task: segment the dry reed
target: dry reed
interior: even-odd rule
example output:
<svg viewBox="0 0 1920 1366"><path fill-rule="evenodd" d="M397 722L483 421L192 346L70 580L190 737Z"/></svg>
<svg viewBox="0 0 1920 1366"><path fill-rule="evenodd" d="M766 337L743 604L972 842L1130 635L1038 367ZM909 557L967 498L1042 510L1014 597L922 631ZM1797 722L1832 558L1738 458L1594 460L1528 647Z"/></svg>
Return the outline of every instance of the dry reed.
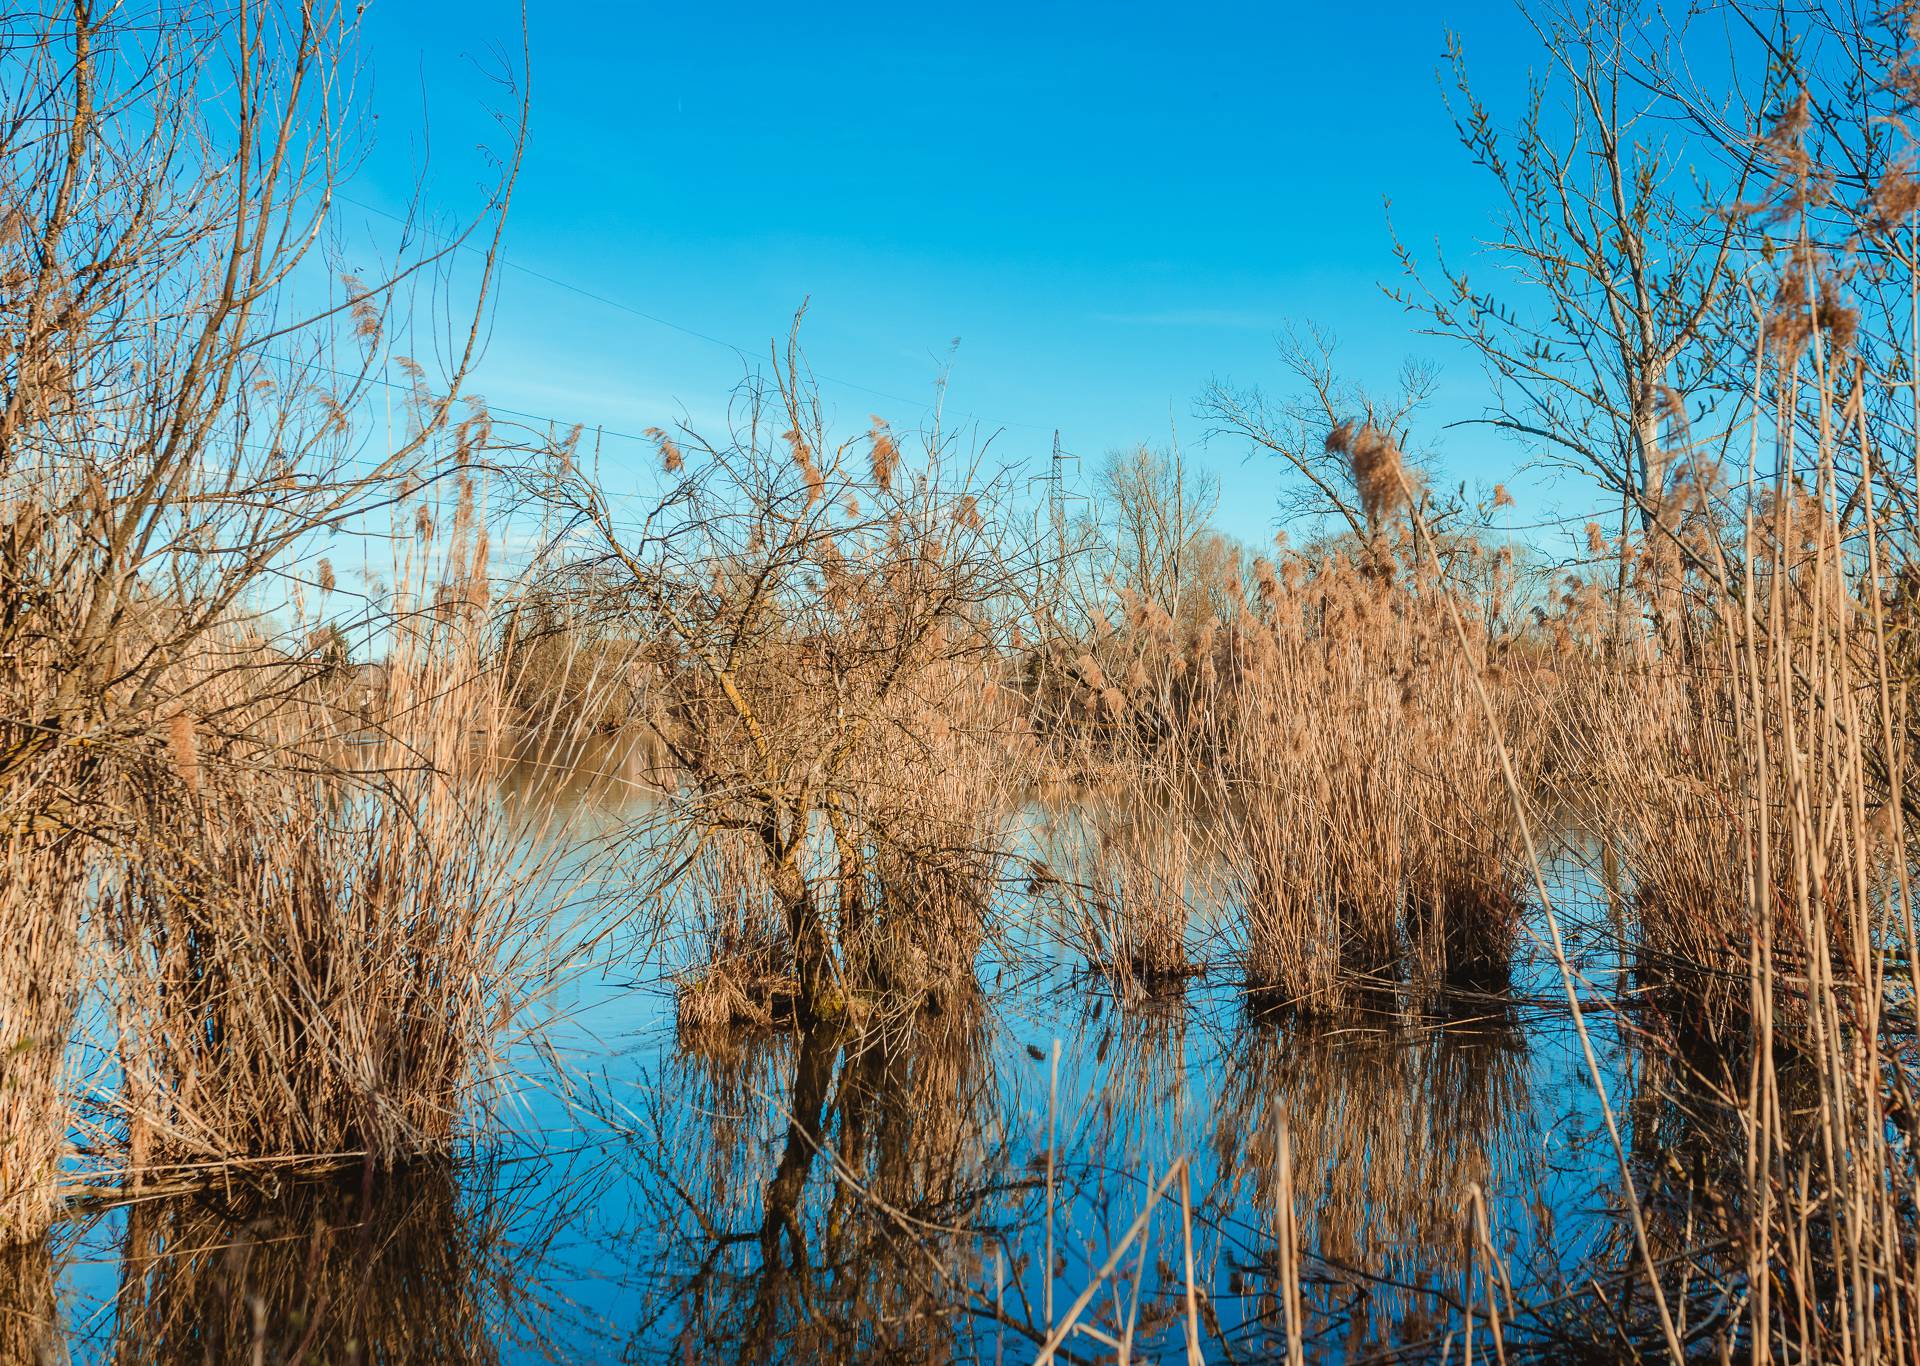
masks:
<svg viewBox="0 0 1920 1366"><path fill-rule="evenodd" d="M503 750L490 724L508 711L501 672L489 668L488 622L473 586L487 574L468 494L462 496L444 546L418 545L398 568L383 692L374 727L343 735L321 684L297 677L286 700L272 707L238 706L228 714L221 752L184 773L169 749L137 793L147 834L114 871L104 904L124 1087L116 1103L129 1132L134 1166L265 1161L307 1155L361 1155L383 1167L447 1146L505 1039L563 961L551 939L564 897L549 813L513 808L491 791ZM187 684L182 691L211 698L212 684Z"/></svg>

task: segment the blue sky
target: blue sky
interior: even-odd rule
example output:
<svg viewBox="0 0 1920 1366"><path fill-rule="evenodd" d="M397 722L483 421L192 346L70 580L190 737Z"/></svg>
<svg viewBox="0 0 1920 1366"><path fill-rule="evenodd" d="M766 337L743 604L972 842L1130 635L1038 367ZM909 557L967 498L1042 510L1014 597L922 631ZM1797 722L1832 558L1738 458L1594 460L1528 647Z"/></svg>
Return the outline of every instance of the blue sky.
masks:
<svg viewBox="0 0 1920 1366"><path fill-rule="evenodd" d="M1291 321L1332 327L1354 376L1385 385L1409 354L1439 361L1444 383L1429 426L1453 478L1503 479L1529 452L1470 429L1441 438L1440 424L1479 411L1480 373L1457 348L1415 335L1415 321L1377 287L1396 277L1383 200L1417 249L1439 236L1456 252L1486 232L1490 198L1453 138L1436 79L1448 26L1459 30L1497 108L1516 109L1527 67L1540 59L1511 3L1175 6L561 6L535 0L527 17L532 69L531 138L511 217L492 343L476 387L495 403L628 432L683 416L713 426L743 368L735 351L625 310L635 310L762 356L803 299L811 300L804 341L833 410L851 426L876 410L903 427L923 417L956 337L946 414L973 418L1006 460L1042 458L1055 430L1090 466L1105 449L1178 433L1223 480L1222 524L1251 541L1273 528L1274 471L1223 442L1202 449L1193 403L1211 379L1282 386L1272 336ZM363 44L381 117L376 149L348 191L358 204L397 208L421 153L421 107L431 115L431 200L451 212L474 200L476 141L499 138L475 114L489 90L478 69L518 40L519 8L496 0L372 4ZM547 274L625 306L592 300L529 274ZM608 443L609 464L645 453Z"/></svg>

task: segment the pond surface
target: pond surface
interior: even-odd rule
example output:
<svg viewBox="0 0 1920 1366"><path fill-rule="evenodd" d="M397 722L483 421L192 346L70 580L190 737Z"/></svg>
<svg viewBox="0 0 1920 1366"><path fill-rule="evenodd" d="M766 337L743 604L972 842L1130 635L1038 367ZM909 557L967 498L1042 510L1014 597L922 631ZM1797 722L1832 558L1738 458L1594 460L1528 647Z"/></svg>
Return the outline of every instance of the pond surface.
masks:
<svg viewBox="0 0 1920 1366"><path fill-rule="evenodd" d="M1078 1309L1059 1360L1187 1360L1189 1333L1208 1362L1282 1358L1295 1314L1312 1359L1459 1360L1465 1345L1492 1361L1491 1304L1508 1359L1566 1354L1570 1343L1639 1336L1647 1307L1634 1301L1635 1247L1619 1211L1620 1172L1556 967L1530 938L1500 992L1383 992L1331 1022L1258 1014L1223 959L1174 998L1124 1003L1037 933L982 956L982 1008L881 1032L747 1035L692 1053L677 1046L669 987L629 966L575 984L546 1043L523 1051L489 1139L453 1164L408 1174L150 1201L70 1223L49 1248L0 1271L17 1323L51 1320L32 1347L47 1360L180 1362L885 1360L1031 1362L1053 1326ZM1555 866L1557 903L1584 965L1588 1032L1637 1175L1666 1162L1675 1112L1616 994L1606 899L1570 853ZM1283 1267L1287 1243L1299 1249L1297 1309Z"/></svg>

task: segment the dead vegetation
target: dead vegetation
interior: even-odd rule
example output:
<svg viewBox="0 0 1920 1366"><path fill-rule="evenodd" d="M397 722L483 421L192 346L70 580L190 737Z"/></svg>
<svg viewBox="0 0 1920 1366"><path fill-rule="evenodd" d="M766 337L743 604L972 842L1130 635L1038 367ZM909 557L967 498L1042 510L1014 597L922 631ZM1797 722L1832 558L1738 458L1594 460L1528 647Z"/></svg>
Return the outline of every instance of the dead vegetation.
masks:
<svg viewBox="0 0 1920 1366"><path fill-rule="evenodd" d="M379 776L353 771L355 714L337 619L375 636L453 607L370 598L355 609L318 542L410 498L409 515L431 518L426 497L486 439L484 410L457 400L479 351L479 311L449 317L440 372L393 352L390 315L411 302L401 285L464 244L481 249L480 302L519 151L511 108L493 190L451 247L405 247L388 274L366 279L325 258L321 231L360 113L343 91L356 15L320 4L213 6L166 25L89 4L0 18L0 63L8 71L0 126L0 745L0 1242L36 1237L59 1209L70 1143L84 1136L91 1164L369 1150L389 1159L416 1139L443 1140L455 1118L448 1078L467 1073L500 1005L526 984L501 985L493 942L433 913L395 922L380 912L410 898L467 900L513 850L472 824L482 802L432 792L461 754L413 754L416 741L455 725L445 712L426 723L447 671L391 667L376 709L403 721L380 742L410 755ZM366 404L398 374L403 427L370 448ZM422 1005L454 1010L418 1073L405 1020ZM487 578L483 555L430 576L446 593L472 592ZM121 1028L89 1049L73 1047L83 999ZM295 296L289 280L338 277L334 291Z"/></svg>
<svg viewBox="0 0 1920 1366"><path fill-rule="evenodd" d="M713 955L682 988L683 1019L736 1015L746 985L793 980L794 1012L803 1022L866 1010L869 997L903 1007L946 1005L968 983L1003 856L996 830L1006 820L999 756L1016 752L1018 720L996 677L1020 589L1019 550L996 520L998 499L936 432L913 460L883 423L848 441L830 435L795 342L790 340L770 377L751 379L738 396L732 430L720 441L689 431L660 438L661 478L637 527L617 518L579 450L556 451L542 494L570 513L573 540L589 547L555 566L545 591L550 601L582 601L607 638L632 643L619 672L651 680L640 718L675 772L674 794L635 834L688 851L665 862L704 869L719 896L701 910ZM771 952L763 927L769 910L781 943ZM749 1016L770 1012L771 1001L744 1006Z"/></svg>
<svg viewBox="0 0 1920 1366"><path fill-rule="evenodd" d="M1731 1287L1711 1331L1721 1355L1878 1361L1920 1342L1912 899L1915 467L1920 231L1908 155L1810 111L1818 74L1771 62L1743 134L1722 133L1736 197L1689 214L1609 110L1629 15L1615 5L1558 34L1601 186L1635 184L1639 208L1580 187L1533 116L1512 161L1484 158L1518 205L1506 244L1591 346L1534 347L1499 307L1453 277L1420 305L1507 381L1494 425L1538 435L1620 503L1561 567L1537 575L1495 518L1509 495L1450 493L1415 446L1426 377L1389 405L1338 382L1326 348L1292 345L1294 400L1216 388L1203 405L1213 429L1286 462L1310 539L1255 555L1211 527L1213 493L1176 451L1130 450L1104 469L1085 521L1033 516L1016 478L945 429L835 431L793 337L741 386L724 432L653 431L657 471L618 491L583 440L501 432L465 389L480 329L468 320L441 375L387 349L393 286L346 276L325 308L289 324L282 288L315 242L348 113L324 100L352 22L322 5L161 35L91 12L0 20L0 63L21 75L0 138L0 1243L33 1240L58 1216L77 1154L136 1188L173 1174L347 1161L389 1171L451 1148L526 1015L566 965L553 936L566 899L543 799L503 800L512 763L571 767L588 744L627 738L647 804L621 808L611 843L635 854L637 898L661 913L682 1041L722 1062L742 1030L794 1029L796 1127L766 1185L764 1244L797 1240L803 1179L837 1066L868 1082L833 1099L881 1199L956 1205L985 1164L951 1113L974 1099L981 951L1036 904L1122 1003L1136 1090L1182 1065L1178 986L1216 969L1298 1017L1339 1017L1383 993L1501 992L1524 940L1558 976L1620 1170L1620 1209L1646 1280L1637 1333L1685 1356L1683 1305L1695 1270ZM1377 1095L1348 1095L1255 1041L1247 1088L1230 1096L1273 1183L1275 1264L1297 1279L1299 1239L1354 1263L1380 1210L1437 1242L1436 1181L1474 1188L1476 1256L1496 1257L1483 1194L1505 1089L1440 1120L1412 1114L1407 1069L1448 1066L1445 1047L1383 1059ZM1641 1033L1733 1156L1699 1225L1650 1217L1583 1015L1598 989L1568 951L1541 857L1562 827L1605 850ZM264 1347L191 1257L142 1282L163 1338ZM498 603L482 458L549 520L544 552ZM1882 132L1913 112L1915 33L1905 16L1870 45ZM347 598L321 537L382 522L393 577ZM485 1355L457 1268L397 1227L387 1232L445 1281L449 1350ZM1359 1183L1299 1200L1293 1166L1362 1172L1399 1162L1423 1179L1376 1192ZM245 52L239 91L202 102L201 41ZM367 456L366 400L404 376L403 429ZM1029 798L1041 789L1072 800L1068 834L1041 849ZM301 1268L262 1251L263 1300L298 1302ZM1496 135L1468 92L1467 142L1487 154ZM20 1263L30 1319L45 1296L31 1249ZM1521 211L1540 194L1563 201L1559 230ZM109 1037L74 1047L89 998ZM475 222L485 249L512 176ZM193 1234L195 1213L142 1213ZM1298 1280L1274 1292L1300 1323Z"/></svg>

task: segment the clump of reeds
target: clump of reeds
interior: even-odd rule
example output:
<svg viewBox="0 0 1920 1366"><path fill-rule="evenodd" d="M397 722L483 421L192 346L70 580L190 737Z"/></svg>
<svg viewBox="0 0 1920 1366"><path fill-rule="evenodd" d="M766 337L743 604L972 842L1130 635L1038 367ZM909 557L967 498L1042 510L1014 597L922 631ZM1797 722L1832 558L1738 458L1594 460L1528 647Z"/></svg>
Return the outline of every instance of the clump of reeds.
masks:
<svg viewBox="0 0 1920 1366"><path fill-rule="evenodd" d="M1007 867L1013 832L1012 797L1020 777L1020 720L1011 700L989 669L950 662L924 671L899 698L896 739L866 752L853 781L860 821L852 827L837 814L829 822L843 861L838 900L852 981L901 1009L916 1006L948 1011L970 1005L979 994L974 968ZM854 829L879 833L862 850Z"/></svg>
<svg viewBox="0 0 1920 1366"><path fill-rule="evenodd" d="M83 980L82 910L83 854L71 834L28 830L9 832L0 843L0 1246L39 1235L58 1210L60 1173L74 1116L67 1067L67 1049Z"/></svg>
<svg viewBox="0 0 1920 1366"><path fill-rule="evenodd" d="M645 693L651 683L648 670L637 666L634 645L592 618L584 590L572 588L562 592L527 593L509 606L501 640L501 666L507 677L507 693L516 723L534 737L547 738L557 730L572 734L644 734Z"/></svg>
<svg viewBox="0 0 1920 1366"><path fill-rule="evenodd" d="M1371 497L1372 539L1319 554L1233 564L1210 618L1180 627L1153 601L1122 594L1122 626L1109 626L1061 670L1074 686L1035 705L1059 753L1101 787L1133 794L1114 809L1181 816L1144 815L1183 847L1164 850L1186 869L1202 866L1201 848L1216 846L1227 886L1217 898L1231 904L1252 989L1312 1009L1335 1009L1348 983L1420 975L1497 976L1508 960L1522 907L1526 863L1497 757L1500 741L1519 748L1540 715L1527 693L1530 680L1502 676L1509 641L1484 625L1505 616L1506 558L1471 541L1449 554L1494 584L1463 643L1450 622L1464 591L1425 566L1409 527L1393 519L1411 494ZM1123 861L1115 870L1128 885L1087 899L1077 920L1094 961L1164 969L1180 963L1186 915L1166 877L1133 877ZM1353 479L1408 481L1395 445L1370 428L1334 437L1339 449L1360 454ZM1487 684L1502 701L1492 722L1482 713L1475 684Z"/></svg>
<svg viewBox="0 0 1920 1366"><path fill-rule="evenodd" d="M1883 589L1869 577L1849 573L1832 512L1817 498L1790 490L1760 495L1742 522L1734 520L1724 500L1656 525L1651 543L1630 552L1632 603L1653 628L1609 661L1609 678L1563 700L1582 715L1556 729L1571 770L1584 773L1602 799L1596 826L1620 853L1633 910L1629 932L1640 978L1709 1036L1751 1027L1749 961L1764 928L1753 917L1754 900L1808 903L1820 924L1792 928L1770 951L1797 971L1814 958L1835 955L1843 973L1858 972L1873 952L1858 931L1852 896L1894 897L1904 855L1894 833L1899 804L1872 790L1903 759L1881 753L1907 735L1896 692L1875 697L1875 679L1889 659L1874 633L1874 599ZM1856 794L1860 807L1814 831L1798 830L1798 804L1830 811ZM1799 1010L1795 991L1768 1005L1778 1026ZM1744 573L1745 608L1724 575ZM1828 708L1853 718L1830 730ZM1853 866L1858 877L1839 878L1827 870ZM1833 701L1811 690L1824 676Z"/></svg>
<svg viewBox="0 0 1920 1366"><path fill-rule="evenodd" d="M184 1137L180 1100L191 1090L208 1123L184 1147L277 1146L290 1136L271 1118L249 1139L241 1109L326 1108L338 1095L284 1099L282 1064L336 1047L358 1056L341 1088L371 1097L403 1045L382 1030L346 1040L353 1007L302 990L331 985L309 954L266 955L271 926L251 920L349 898L388 901L377 857L316 874L303 848L319 829L320 776L340 755L308 741L344 721L342 699L306 687L345 663L344 642L321 622L266 643L263 616L287 611L303 580L329 596L340 584L330 564L297 564L317 535L347 529L437 459L438 438L451 432L456 464L486 442L481 412L456 425L449 416L478 352L483 308L443 332L439 375L382 349L393 288L423 262L407 248L385 279L347 279L340 307L292 307L284 290L311 273L358 108L333 96L350 78L354 14L181 12L159 25L110 7L0 13L9 77L0 92L0 434L0 1240L31 1233L53 1208L58 1159L75 1121L62 1076L62 1058L111 1056L115 1046L73 1047L74 1003L96 987L86 964L101 962L127 1015L119 1041L126 1086L103 1100L141 1134L134 1109ZM354 431L391 358L413 398L389 448L369 461ZM280 1017L246 1042L224 1032L227 1011L273 1011ZM499 190L512 183L517 157L510 145L495 163ZM325 353L341 362L323 382L308 362ZM468 226L497 222L501 193ZM320 933L301 922L290 933L306 949ZM213 975L175 991L201 967Z"/></svg>
<svg viewBox="0 0 1920 1366"><path fill-rule="evenodd" d="M63 745L61 704L64 688L58 650L35 609L54 612L71 606L45 586L76 532L36 497L0 498L0 1245L37 1238L59 1208L61 1168L75 1118L68 1051L76 1010L88 978L84 918L91 849L84 826L88 816L74 798L85 791L95 761ZM49 476L41 487L56 500L72 481Z"/></svg>
<svg viewBox="0 0 1920 1366"><path fill-rule="evenodd" d="M1072 842L1064 862L1073 924L1091 966L1113 978L1127 996L1137 987L1149 993L1182 984L1194 968L1190 943L1196 906L1211 903L1214 870L1204 852L1196 814L1175 803L1152 804L1151 792L1125 791L1090 796L1081 815L1086 837Z"/></svg>
<svg viewBox="0 0 1920 1366"><path fill-rule="evenodd" d="M1461 645L1449 623L1452 585L1424 568L1405 529L1383 528L1380 539L1357 558L1336 554L1311 564L1295 558L1259 575L1257 596L1228 637L1233 656L1221 666L1223 788L1236 818L1233 846L1241 870L1250 982L1279 996L1323 1008L1337 1004L1342 979L1497 970L1505 963L1517 925L1524 868L1513 814L1499 776L1495 747L1527 713L1518 707L1488 723L1473 687L1494 642L1482 631Z"/></svg>
<svg viewBox="0 0 1920 1366"><path fill-rule="evenodd" d="M694 898L689 913L688 963L675 987L676 1017L684 1042L706 1043L734 1026L766 1026L792 1015L797 993L791 949L760 849L747 831L716 830L706 833L695 850L678 894Z"/></svg>
<svg viewBox="0 0 1920 1366"><path fill-rule="evenodd" d="M1228 635L1229 665L1221 671L1225 729L1222 787L1231 794L1235 825L1231 847L1240 869L1249 984L1313 1008L1331 1008L1349 968L1363 974L1394 971L1407 851L1407 753L1398 706L1396 647L1405 629L1390 586L1341 556L1312 567L1296 566Z"/></svg>
<svg viewBox="0 0 1920 1366"><path fill-rule="evenodd" d="M1057 834L1049 892L1090 967L1108 977L1126 1000L1177 988L1198 969L1192 955L1195 917L1215 909L1223 879L1216 839L1220 804L1207 753L1213 737L1193 721L1215 684L1213 654L1216 631L1210 621L1190 631L1157 598L1128 589L1120 591L1121 628L1099 634L1063 664L1069 686L1059 690L1036 678L1030 706L1045 738L1044 760L1060 777L1078 782L1080 790Z"/></svg>
<svg viewBox="0 0 1920 1366"><path fill-rule="evenodd" d="M510 810L490 789L500 756L492 726L504 709L502 677L491 669L482 591L487 568L465 494L444 544L410 550L388 627L383 708L373 730L340 735L323 687L270 655L255 664L290 676L270 705L235 703L189 762L172 727L128 796L140 816L139 837L114 868L103 904L124 1085L118 1100L137 1167L353 1156L385 1167L448 1146L470 1101L485 1088L500 1045L560 959L541 959L563 898L553 871L559 845L541 839L547 817ZM181 663L179 671L228 670L246 642L236 637ZM215 697L217 685L181 681L197 698Z"/></svg>
<svg viewBox="0 0 1920 1366"><path fill-rule="evenodd" d="M1410 828L1407 835L1407 920L1419 954L1442 974L1487 985L1505 977L1525 902L1528 865L1515 811L1501 771L1500 753L1537 754L1536 679L1478 624L1463 625L1464 642L1454 635L1434 594L1426 592L1418 609L1425 622L1414 657L1402 666L1400 721L1408 754ZM1483 710L1476 692L1476 673L1491 706Z"/></svg>

